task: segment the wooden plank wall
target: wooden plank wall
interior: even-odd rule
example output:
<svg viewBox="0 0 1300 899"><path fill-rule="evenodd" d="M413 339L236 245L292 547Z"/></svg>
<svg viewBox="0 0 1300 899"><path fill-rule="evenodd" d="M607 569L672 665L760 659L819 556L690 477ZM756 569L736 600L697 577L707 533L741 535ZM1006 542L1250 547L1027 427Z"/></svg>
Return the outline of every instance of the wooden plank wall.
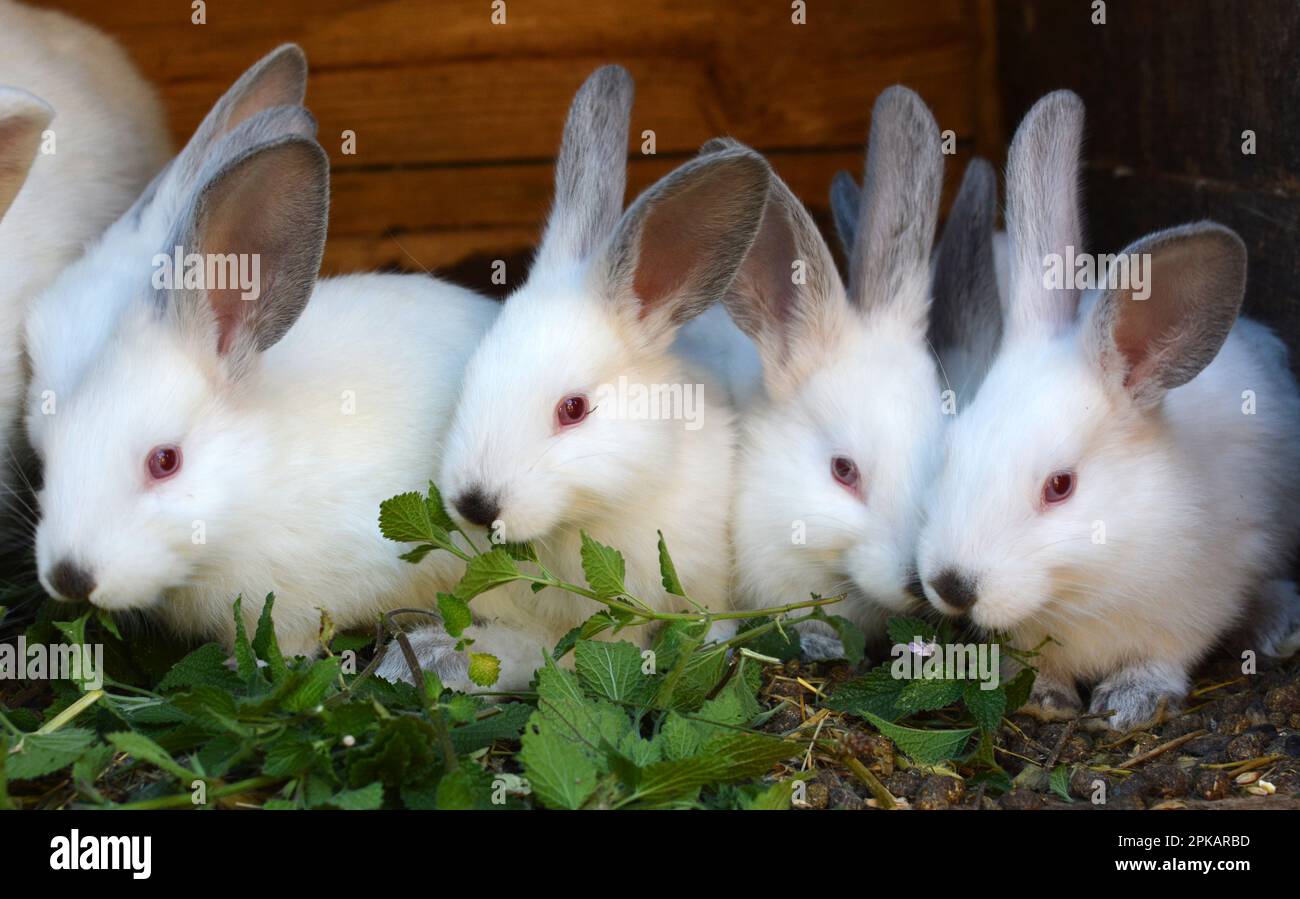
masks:
<svg viewBox="0 0 1300 899"><path fill-rule="evenodd" d="M1300 5L1293 0L1251 0L1227 4L1218 0L1111 0L1104 25L1091 24L1091 3L1050 0L1003 0L998 4L1000 77L1007 134L1042 92L1064 86L1077 91L1086 103L1088 122L1085 144L1088 229L1097 251L1114 252L1149 231L1210 217L1238 230L1250 250L1246 311L1274 326L1291 345L1293 368L1300 372L1300 154ZM1255 132L1255 154L1243 153L1243 131Z"/></svg>
<svg viewBox="0 0 1300 899"><path fill-rule="evenodd" d="M637 81L628 196L632 196L718 134L730 134L760 149L824 222L829 178L840 167L860 173L871 104L882 88L901 82L918 90L960 142L948 179L949 197L971 152L1000 156L992 0L809 1L806 25L793 25L790 0L711 2L707 0L506 0L506 25L493 25L491 0L207 0L205 25L192 24L191 0L48 0L116 36L162 92L178 146L186 139L211 104L243 69L280 42L297 41L307 50L312 69L308 97L333 166L333 208L325 270L330 273L380 268L441 270L464 282L485 288L492 258L527 258L550 202L552 166L568 102L585 76L598 65L615 61L628 67ZM640 133L654 130L658 155L642 157ZM356 133L356 155L340 152L346 129ZM524 272L511 265L512 282Z"/></svg>

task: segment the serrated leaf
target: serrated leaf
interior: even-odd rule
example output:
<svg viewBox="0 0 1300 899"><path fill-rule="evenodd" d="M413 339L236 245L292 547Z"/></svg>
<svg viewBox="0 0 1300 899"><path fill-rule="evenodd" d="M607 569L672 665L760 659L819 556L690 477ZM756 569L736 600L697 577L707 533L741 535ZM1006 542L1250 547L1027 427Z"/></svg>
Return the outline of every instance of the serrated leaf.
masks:
<svg viewBox="0 0 1300 899"><path fill-rule="evenodd" d="M1006 706L1004 714L1011 714L1018 710L1028 701L1031 694L1036 676L1034 668L1025 667L1003 686L1006 698Z"/></svg>
<svg viewBox="0 0 1300 899"><path fill-rule="evenodd" d="M444 628L450 636L459 638L467 627L472 623L472 617L468 604L461 598L452 594L441 593L437 595L437 607L442 616Z"/></svg>
<svg viewBox="0 0 1300 899"><path fill-rule="evenodd" d="M625 572L625 565L623 557L618 551L595 540L584 531L581 534L581 561L584 574L591 589L603 600L613 599L626 594L626 588L624 584Z"/></svg>
<svg viewBox="0 0 1300 899"><path fill-rule="evenodd" d="M455 589L455 595L467 603L478 595L496 586L513 581L521 575L515 562L507 552L498 547L482 554L472 557L460 582Z"/></svg>
<svg viewBox="0 0 1300 899"><path fill-rule="evenodd" d="M488 746L498 740L510 740L519 738L523 728L534 710L531 706L524 703L507 703L496 707L499 711L495 714L476 720L451 730L451 740L458 755L468 754Z"/></svg>
<svg viewBox="0 0 1300 899"><path fill-rule="evenodd" d="M199 775L179 763L161 746L150 738L138 732L127 731L107 734L106 739L121 751L140 761L148 763L169 773L187 785L194 779L199 779Z"/></svg>
<svg viewBox="0 0 1300 899"><path fill-rule="evenodd" d="M321 703L327 693L334 687L341 668L341 661L339 657L326 657L313 662L294 688L284 696L280 703L281 707L289 711L300 712L311 709Z"/></svg>
<svg viewBox="0 0 1300 899"><path fill-rule="evenodd" d="M255 682L260 675L255 654L247 635L242 610L242 596L238 596L233 603L233 612L235 629L234 657L237 664L237 672L242 682L247 685Z"/></svg>
<svg viewBox="0 0 1300 899"><path fill-rule="evenodd" d="M383 804L384 793L383 784L378 781L357 789L343 790L336 793L327 800L327 804L343 810L375 810L381 808Z"/></svg>
<svg viewBox="0 0 1300 899"><path fill-rule="evenodd" d="M548 808L577 809L593 794L598 784L598 773L595 762L578 744L554 731L540 711L532 715L524 731L521 750L518 756L534 795Z"/></svg>
<svg viewBox="0 0 1300 899"><path fill-rule="evenodd" d="M252 643L252 648L257 658L267 663L267 668L273 683L279 683L288 673L273 626L274 593L268 593L263 606Z"/></svg>
<svg viewBox="0 0 1300 899"><path fill-rule="evenodd" d="M937 635L937 626L923 619L914 617L894 617L887 622L887 631L890 639L895 645L902 644L910 644L918 638L925 644Z"/></svg>
<svg viewBox="0 0 1300 899"><path fill-rule="evenodd" d="M976 728L967 728L956 730L923 730L897 725L866 711L863 716L868 720L883 734L895 743L898 749L920 764L932 765L957 757L971 735L976 732Z"/></svg>
<svg viewBox="0 0 1300 899"><path fill-rule="evenodd" d="M380 507L379 525L381 533L386 539L402 543L434 542L435 536L434 526L424 497L414 491L398 495L381 502Z"/></svg>
<svg viewBox="0 0 1300 899"><path fill-rule="evenodd" d="M398 555L398 559L413 564L418 564L427 554L437 548L432 544L424 543L416 546L407 552Z"/></svg>
<svg viewBox="0 0 1300 899"><path fill-rule="evenodd" d="M67 727L49 734L26 734L21 738L19 751L7 753L5 760L6 776L11 780L22 780L35 779L60 770L74 763L96 741L96 734L83 728Z"/></svg>
<svg viewBox="0 0 1300 899"><path fill-rule="evenodd" d="M824 704L828 708L864 717L868 714L876 715L888 721L894 721L903 715L898 706L898 698L908 681L892 677L888 666L882 665L871 670L864 676L842 684L835 688L834 693Z"/></svg>
<svg viewBox="0 0 1300 899"><path fill-rule="evenodd" d="M955 703L962 697L965 685L963 681L938 678L917 678L905 681L905 685L898 695L895 704L901 715L906 716L916 712L943 709Z"/></svg>
<svg viewBox="0 0 1300 899"><path fill-rule="evenodd" d="M196 649L177 662L163 678L157 688L161 693L199 685L206 685L230 692L242 691L243 684L239 677L225 665L230 654L219 644L209 643Z"/></svg>
<svg viewBox="0 0 1300 899"><path fill-rule="evenodd" d="M640 649L633 644L623 641L615 643L600 641L580 640L574 648L575 669L583 685L595 694L615 702L636 704L647 699L654 688L653 680L642 672L642 658Z"/></svg>
<svg viewBox="0 0 1300 899"><path fill-rule="evenodd" d="M683 597L686 595L668 551L663 533L658 531L658 546L659 562L662 582L665 590L670 594Z"/></svg>
<svg viewBox="0 0 1300 899"><path fill-rule="evenodd" d="M469 656L469 666L468 673L470 680L478 686L489 687L495 684L499 678L501 665L499 659L495 656L487 653L471 652Z"/></svg>
<svg viewBox="0 0 1300 899"><path fill-rule="evenodd" d="M796 744L761 734L738 732L717 736L703 743L696 754L686 758L655 763L644 769L638 788L630 799L644 805L659 805L693 797L702 786L750 779L767 773L774 764L799 753L801 748Z"/></svg>
<svg viewBox="0 0 1300 899"><path fill-rule="evenodd" d="M1074 799L1069 792L1070 780L1070 771L1069 766L1061 764L1054 769L1050 777L1049 785L1052 791L1068 803L1073 803Z"/></svg>
<svg viewBox="0 0 1300 899"><path fill-rule="evenodd" d="M963 692L963 700L976 724L984 731L993 732L999 728L1007 703L1006 690L1001 686L988 690L983 690L979 681L968 681Z"/></svg>
<svg viewBox="0 0 1300 899"><path fill-rule="evenodd" d="M426 512L431 523L445 536L460 529L447 511L439 490L433 481L428 482L428 491L425 501Z"/></svg>

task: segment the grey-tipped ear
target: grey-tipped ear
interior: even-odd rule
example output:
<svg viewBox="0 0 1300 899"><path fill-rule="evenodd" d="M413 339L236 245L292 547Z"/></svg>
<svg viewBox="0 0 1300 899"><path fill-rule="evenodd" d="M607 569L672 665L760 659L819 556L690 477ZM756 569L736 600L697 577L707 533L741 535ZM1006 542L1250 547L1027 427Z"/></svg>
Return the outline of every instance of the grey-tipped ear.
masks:
<svg viewBox="0 0 1300 899"><path fill-rule="evenodd" d="M54 110L46 103L28 92L14 88L2 87L0 91L0 218L4 214L18 194L37 155L42 135L54 116Z"/></svg>
<svg viewBox="0 0 1300 899"><path fill-rule="evenodd" d="M834 227L842 251L846 258L851 256L854 247L858 216L861 202L861 191L850 172L841 170L834 175L830 190L830 203Z"/></svg>
<svg viewBox="0 0 1300 899"><path fill-rule="evenodd" d="M850 263L849 299L866 312L888 307L904 310L923 328L929 304L929 271L942 187L943 161L939 128L930 110L916 93L899 85L882 92L873 109L861 200Z"/></svg>
<svg viewBox="0 0 1300 899"><path fill-rule="evenodd" d="M771 397L786 397L820 361L834 355L830 348L842 330L842 317L848 313L848 305L834 260L812 217L780 178L773 174L759 232L724 302L732 319L756 344L763 362L764 380Z"/></svg>
<svg viewBox="0 0 1300 899"><path fill-rule="evenodd" d="M716 137L708 140L699 148L698 155L708 155L729 150L746 150L751 149L739 141L730 137Z"/></svg>
<svg viewBox="0 0 1300 899"><path fill-rule="evenodd" d="M294 44L285 44L272 51L244 72L215 104L202 121L189 141L169 167L165 181L159 189L174 198L196 188L208 156L223 138L244 123L266 110L282 106L300 106L305 98L307 71L307 61L301 48Z"/></svg>
<svg viewBox="0 0 1300 899"><path fill-rule="evenodd" d="M1019 126L1009 149L1006 180L1007 198L1006 217L1011 256L1009 271L1008 336L1058 333L1073 323L1081 294L1068 279L1059 287L1046 287L1044 275L1051 259L1062 260L1069 252L1084 253L1084 229L1079 188L1080 157L1084 124L1084 105L1072 91L1062 90L1045 95L1032 107Z"/></svg>
<svg viewBox="0 0 1300 899"><path fill-rule="evenodd" d="M593 273L598 291L630 312L628 317L648 331L651 341L663 338L724 295L757 234L768 189L770 169L760 155L746 149L734 149L695 157L646 190L625 213Z"/></svg>
<svg viewBox="0 0 1300 899"><path fill-rule="evenodd" d="M935 255L930 339L941 356L949 349L961 347L983 361L991 361L999 344L1002 327L1002 315L995 268L993 241L997 214L997 178L992 166L985 159L975 158L968 163L958 195L950 211Z"/></svg>
<svg viewBox="0 0 1300 899"><path fill-rule="evenodd" d="M224 282L206 283L199 289L177 289L163 292L164 304L176 317L182 329L226 359L233 374L245 370L253 355L274 345L299 317L315 286L324 247L328 214L329 161L324 151L314 140L289 132L266 142L254 139L273 124L263 120L306 111L274 108L256 116L227 136L215 149L199 190L181 218L166 253L199 254L209 272L217 265L226 276ZM238 273L254 275L251 287L234 276Z"/></svg>
<svg viewBox="0 0 1300 899"><path fill-rule="evenodd" d="M1247 250L1235 231L1213 222L1200 222L1157 232L1138 240L1109 261L1104 275L1106 288L1098 295L1083 333L1092 358L1108 381L1121 383L1139 407L1156 406L1166 391L1189 382L1214 360L1237 319L1244 296L1247 265Z"/></svg>
<svg viewBox="0 0 1300 899"><path fill-rule="evenodd" d="M626 179L628 137L634 87L630 74L622 66L610 65L596 70L583 83L571 104L556 165L554 203L541 244L537 267L578 261L588 258L614 230L622 213Z"/></svg>

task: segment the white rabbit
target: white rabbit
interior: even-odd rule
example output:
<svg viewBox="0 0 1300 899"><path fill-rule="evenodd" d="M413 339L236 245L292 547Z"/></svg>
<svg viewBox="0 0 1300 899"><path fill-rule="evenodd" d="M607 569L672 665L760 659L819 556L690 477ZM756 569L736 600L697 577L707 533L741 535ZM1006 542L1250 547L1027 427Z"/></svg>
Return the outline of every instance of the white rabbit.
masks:
<svg viewBox="0 0 1300 899"><path fill-rule="evenodd" d="M1143 263L1147 275L1085 293L1067 286L1051 289L1047 266L1083 249L1077 178L1084 109L1076 95L1062 91L1041 99L1020 125L1009 153L1007 218L1011 247L1009 314L1004 346L977 397L956 421L919 545L919 563L927 597L940 612L965 615L981 630L1009 633L1013 644L1031 649L1049 635L1055 641L1042 648L1032 708L1043 715L1074 714L1081 708L1075 681L1093 683L1091 711L1116 710L1110 726L1127 729L1153 716L1162 700L1176 704L1187 690L1189 669L1246 616L1251 596L1263 596L1255 649L1269 651L1296 625L1295 586L1284 579L1300 529L1300 402L1281 341L1264 326L1238 317L1246 276L1246 250L1234 232L1208 221L1150 234L1122 251ZM1120 274L1118 262L1097 272Z"/></svg>
<svg viewBox="0 0 1300 899"><path fill-rule="evenodd" d="M913 558L923 501L938 463L944 424L945 389L926 332L931 309L931 253L938 212L943 166L939 128L919 96L899 86L883 92L873 111L861 208L851 241L850 287L846 293L828 249L807 212L784 184L774 178L762 231L725 302L738 325L758 343L769 402L746 416L733 524L740 595L749 607L766 607L818 595L848 594L848 599L828 609L879 636L885 616L913 608L918 600ZM972 164L935 265L937 283L957 293L946 304L981 303L997 312L988 245L996 199L990 171ZM835 655L840 649L822 627L807 624L803 648L810 655ZM984 266L961 277L947 273L955 263L972 264L981 259Z"/></svg>
<svg viewBox="0 0 1300 899"><path fill-rule="evenodd" d="M23 397L22 323L31 299L129 206L170 155L160 102L118 45L100 31L61 13L0 0L0 470L8 473L19 455L9 446ZM0 490L8 494L8 477L0 477Z"/></svg>
<svg viewBox="0 0 1300 899"><path fill-rule="evenodd" d="M585 583L580 563L580 530L625 553L627 584L632 592L660 610L688 610L663 589L658 561L656 529L662 531L691 598L716 611L727 608L730 561L727 529L733 447L732 415L669 350L678 326L717 300L727 288L757 231L768 187L768 165L752 151L733 150L688 161L647 190L622 214L632 82L625 70L611 66L595 71L572 103L557 164L555 204L526 285L513 295L471 359L437 480L453 517L470 531L489 527L498 540L533 541L546 568L571 582ZM549 647L599 608L590 600L550 590L537 595L517 584L483 593L471 603L477 623L466 630L475 648L501 658L500 689L524 687ZM417 633L413 641L422 664L451 685L465 686L466 661L438 626ZM700 405L673 416L638 409L622 400L659 385L680 389ZM379 672L389 678L407 676L401 656L391 652ZM649 636L641 627L619 637L644 640Z"/></svg>
<svg viewBox="0 0 1300 899"><path fill-rule="evenodd" d="M29 325L33 374L28 423L45 470L35 550L41 583L56 598L87 600L105 610L144 609L179 633L233 641L232 601L242 593L245 620L252 626L268 592L276 593L275 627L285 653L312 654L323 608L340 627L370 624L380 609L433 604L436 589L449 589L461 572L447 554L418 566L402 562L377 527L379 502L430 480L466 358L497 310L495 302L425 276L361 275L316 281L326 230L328 163L302 100L306 74L301 50L283 46L248 71L213 108L190 142L136 206L64 273L35 307ZM193 253L205 262L259 264L251 293L230 281L170 284L161 257Z"/></svg>

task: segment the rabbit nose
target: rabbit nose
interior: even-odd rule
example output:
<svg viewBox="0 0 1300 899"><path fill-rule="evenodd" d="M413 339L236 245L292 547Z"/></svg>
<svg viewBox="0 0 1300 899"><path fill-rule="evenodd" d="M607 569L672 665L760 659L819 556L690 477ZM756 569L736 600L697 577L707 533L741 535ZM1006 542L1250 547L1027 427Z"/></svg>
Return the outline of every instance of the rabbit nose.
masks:
<svg viewBox="0 0 1300 899"><path fill-rule="evenodd" d="M499 505L496 500L490 497L481 487L475 486L460 495L454 502L455 507L465 519L474 524L485 527L491 526L499 517Z"/></svg>
<svg viewBox="0 0 1300 899"><path fill-rule="evenodd" d="M95 582L93 576L85 569L68 560L61 560L54 568L49 576L49 581L60 596L67 600L86 601L95 588Z"/></svg>
<svg viewBox="0 0 1300 899"><path fill-rule="evenodd" d="M953 569L948 569L941 572L927 583L945 604L956 610L967 611L977 600L976 584L973 579Z"/></svg>

